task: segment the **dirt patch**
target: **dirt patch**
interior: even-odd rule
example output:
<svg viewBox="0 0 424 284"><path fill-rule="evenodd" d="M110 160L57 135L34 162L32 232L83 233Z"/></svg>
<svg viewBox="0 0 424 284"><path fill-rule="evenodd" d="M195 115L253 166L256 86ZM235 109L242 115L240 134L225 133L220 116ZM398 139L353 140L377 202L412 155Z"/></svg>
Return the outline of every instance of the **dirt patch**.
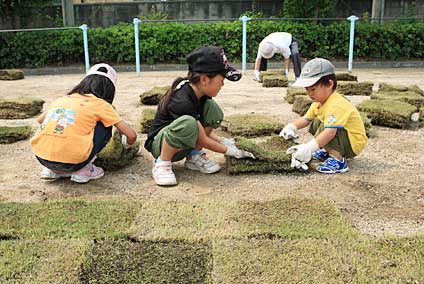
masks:
<svg viewBox="0 0 424 284"><path fill-rule="evenodd" d="M351 224L361 232L378 235L387 234L406 235L424 232L424 172L422 168L424 161L424 129L415 131L375 127L376 137L372 138L362 154L349 162L350 172L336 176L316 173L305 175L264 174L227 176L225 170L211 176L185 170L181 161L174 166L179 183L176 187L162 188L155 185L151 177L151 156L143 149L129 166L121 170L106 173L105 177L83 185L75 184L68 180L46 181L39 179L40 168L31 151L28 139L11 144L0 144L0 201L39 202L54 198L68 198L79 197L87 200L112 199L152 200L157 199L193 199L200 195L212 198L225 198L238 200L269 201L289 197L324 197L334 201ZM285 124L298 116L284 99L286 88L263 88L261 84L252 80L254 72L250 71L238 83L227 82L216 100L226 115L255 113L275 116ZM141 105L139 95L155 86L171 84L174 78L185 75L185 72L142 72L139 77L134 73L118 73L117 94L114 105L130 125L137 129L142 109L150 107ZM14 98L29 96L45 100L48 104L68 91L82 79L82 75L54 75L50 76L30 76L18 81L0 81L0 98ZM374 90L378 89L378 83L383 82L409 85L416 84L424 90L423 69L359 69L354 71L360 81L375 81ZM38 126L34 118L21 120L0 120L0 125L6 126L31 125L34 129ZM224 166L225 162L223 155L211 153L211 157ZM307 141L310 137L307 131L301 130L301 141ZM369 98L355 96L351 98L355 104ZM144 142L146 134L139 134L140 142Z"/></svg>

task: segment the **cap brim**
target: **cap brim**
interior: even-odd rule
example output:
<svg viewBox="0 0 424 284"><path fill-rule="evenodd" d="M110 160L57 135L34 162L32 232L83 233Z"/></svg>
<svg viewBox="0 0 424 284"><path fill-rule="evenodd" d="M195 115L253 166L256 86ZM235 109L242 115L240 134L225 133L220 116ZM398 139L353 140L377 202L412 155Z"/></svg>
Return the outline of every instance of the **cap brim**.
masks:
<svg viewBox="0 0 424 284"><path fill-rule="evenodd" d="M294 87L309 87L313 85L320 80L321 76L320 77L310 78L300 78L295 81L292 85Z"/></svg>
<svg viewBox="0 0 424 284"><path fill-rule="evenodd" d="M241 79L242 75L242 73L236 69L230 66L226 66L228 67L225 70L224 77L229 80L232 81L237 81Z"/></svg>

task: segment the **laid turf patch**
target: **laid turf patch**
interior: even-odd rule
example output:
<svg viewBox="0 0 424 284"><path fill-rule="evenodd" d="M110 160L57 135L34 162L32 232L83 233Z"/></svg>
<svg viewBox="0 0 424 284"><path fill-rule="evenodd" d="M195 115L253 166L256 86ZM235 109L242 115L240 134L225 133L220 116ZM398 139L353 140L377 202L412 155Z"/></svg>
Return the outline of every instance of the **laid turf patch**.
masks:
<svg viewBox="0 0 424 284"><path fill-rule="evenodd" d="M360 115L362 120L364 124L365 129L367 137L372 138L370 137L375 137L376 135L375 129L373 127L371 121L370 117L369 119L366 113L360 112Z"/></svg>
<svg viewBox="0 0 424 284"><path fill-rule="evenodd" d="M338 72L334 75L336 75L336 80L339 81L358 81L357 76L350 73L342 72Z"/></svg>
<svg viewBox="0 0 424 284"><path fill-rule="evenodd" d="M140 100L142 104L147 105L157 105L162 97L163 97L170 88L170 86L156 86L151 89L150 90L145 92L140 95Z"/></svg>
<svg viewBox="0 0 424 284"><path fill-rule="evenodd" d="M308 110L312 103L312 100L307 96L300 95L295 97L292 108L292 111L297 113L301 116L303 116Z"/></svg>
<svg viewBox="0 0 424 284"><path fill-rule="evenodd" d="M38 204L0 203L0 236L9 236L9 238L24 239L35 239L39 240L48 239L93 238L112 238L124 236L134 217L138 208L136 203L122 201L99 201L95 202L77 201L54 201Z"/></svg>
<svg viewBox="0 0 424 284"><path fill-rule="evenodd" d="M262 80L263 82L263 87L287 87L288 85L288 80L286 76L284 75L265 75Z"/></svg>
<svg viewBox="0 0 424 284"><path fill-rule="evenodd" d="M31 126L20 126L12 127L4 126L0 126L0 144L5 144L12 143L17 141L26 139L30 136L31 132Z"/></svg>
<svg viewBox="0 0 424 284"><path fill-rule="evenodd" d="M227 174L255 173L290 173L298 171L291 167L291 155L286 153L286 150L290 147L297 144L291 141L287 141L280 137L275 136L260 142L242 137L236 137L236 144L239 148L250 152L255 155L256 159L244 158L246 159L237 159L229 156L225 156L226 160L226 166Z"/></svg>
<svg viewBox="0 0 424 284"><path fill-rule="evenodd" d="M130 164L135 157L139 151L140 146L140 142L137 141L134 146L128 149L124 149L123 145L122 145L120 136L119 131L115 130L111 140L109 142L102 150L98 155L95 164L107 170L116 170L121 169Z"/></svg>
<svg viewBox="0 0 424 284"><path fill-rule="evenodd" d="M4 99L0 98L0 119L24 119L32 117L40 113L44 104L44 100L31 98L27 97L21 97L14 99Z"/></svg>
<svg viewBox="0 0 424 284"><path fill-rule="evenodd" d="M80 283L78 277L78 273L85 254L89 241L85 240L60 240L46 240L42 241L0 241L0 283L4 284L21 283L41 284L48 283L68 283L66 284Z"/></svg>
<svg viewBox="0 0 424 284"><path fill-rule="evenodd" d="M230 133L233 135L238 136L252 137L263 136L269 135L273 133L277 133L281 130L284 125L275 118L270 116L252 113L252 114L237 115L233 115L225 117L221 125L221 129Z"/></svg>
<svg viewBox="0 0 424 284"><path fill-rule="evenodd" d="M141 113L140 124L140 132L143 133L148 133L150 129L152 121L153 121L156 114L156 110L154 109L143 109Z"/></svg>
<svg viewBox="0 0 424 284"><path fill-rule="evenodd" d="M3 69L1 70L0 71L0 80L16 80L23 79L24 77L24 73L22 70L16 69Z"/></svg>
<svg viewBox="0 0 424 284"><path fill-rule="evenodd" d="M80 279L81 283L179 283L211 283L212 257L211 246L209 242L195 242L177 241L142 241L138 242L122 241L100 241L95 243L87 255L87 259L84 263L80 275Z"/></svg>
<svg viewBox="0 0 424 284"><path fill-rule="evenodd" d="M424 107L421 107L419 111L419 120L421 121L423 128L424 126Z"/></svg>
<svg viewBox="0 0 424 284"><path fill-rule="evenodd" d="M265 76L272 76L276 75L278 76L282 75L285 76L284 70L280 69L273 69L275 70L260 71L259 78L260 79L259 82L262 83Z"/></svg>
<svg viewBox="0 0 424 284"><path fill-rule="evenodd" d="M337 92L338 92L343 95L348 96L370 96L372 93L373 82L360 82L342 81L337 83Z"/></svg>
<svg viewBox="0 0 424 284"><path fill-rule="evenodd" d="M357 109L362 112L365 112L370 119L373 125L386 126L396 128L406 128L410 122L411 116L413 113L417 111L416 107L407 103L398 101L388 100L367 100L358 105L357 104Z"/></svg>
<svg viewBox="0 0 424 284"><path fill-rule="evenodd" d="M424 92L419 86L415 85L396 85L385 83L380 83L379 86L379 91L382 92L413 92L421 95L424 96Z"/></svg>
<svg viewBox="0 0 424 284"><path fill-rule="evenodd" d="M389 100L402 101L418 107L424 106L424 96L414 92L408 91L401 92L397 91L386 91L382 92L381 91L374 93L371 95L371 99L384 100Z"/></svg>
<svg viewBox="0 0 424 284"><path fill-rule="evenodd" d="M306 92L305 88L299 88L289 87L287 88L287 92L285 98L285 99L289 104L293 104L296 96L307 96L307 92Z"/></svg>

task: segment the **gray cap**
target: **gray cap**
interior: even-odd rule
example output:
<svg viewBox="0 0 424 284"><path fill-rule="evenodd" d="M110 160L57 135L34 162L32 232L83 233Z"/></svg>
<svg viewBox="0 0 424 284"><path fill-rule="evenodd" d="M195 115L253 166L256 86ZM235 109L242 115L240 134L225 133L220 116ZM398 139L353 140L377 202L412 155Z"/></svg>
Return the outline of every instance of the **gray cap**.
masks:
<svg viewBox="0 0 424 284"><path fill-rule="evenodd" d="M296 80L296 82L291 86L298 87L309 87L313 85L323 77L331 74L335 74L335 69L332 63L326 59L320 58L316 58L307 62L304 66L301 73L300 78Z"/></svg>

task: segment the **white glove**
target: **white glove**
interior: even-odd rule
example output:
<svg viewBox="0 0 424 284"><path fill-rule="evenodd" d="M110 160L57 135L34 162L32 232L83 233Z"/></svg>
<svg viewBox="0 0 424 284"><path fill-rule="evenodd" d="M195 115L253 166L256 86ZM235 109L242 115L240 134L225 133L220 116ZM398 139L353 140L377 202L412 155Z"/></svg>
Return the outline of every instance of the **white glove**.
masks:
<svg viewBox="0 0 424 284"><path fill-rule="evenodd" d="M226 155L234 157L238 159L243 158L251 158L255 159L255 156L251 153L250 152L238 149L237 147L233 145L234 146L227 146L227 150L225 154Z"/></svg>
<svg viewBox="0 0 424 284"><path fill-rule="evenodd" d="M126 135L122 135L121 138L121 144L122 144L124 149L128 149L133 145L129 145L127 142L127 137Z"/></svg>
<svg viewBox="0 0 424 284"><path fill-rule="evenodd" d="M286 140L294 139L299 137L297 133L297 128L293 123L289 123L283 128L279 134L279 136L281 136Z"/></svg>
<svg viewBox="0 0 424 284"><path fill-rule="evenodd" d="M311 160L313 152L314 152L319 149L319 146L315 140L314 138L307 143L306 144L302 144L290 147L287 151L287 154L292 154L292 158L293 158L302 163L307 163ZM293 159L292 161L292 166L293 164Z"/></svg>
<svg viewBox="0 0 424 284"><path fill-rule="evenodd" d="M253 80L258 81L260 81L260 75L259 77L260 73L258 70L255 70L254 72L254 76Z"/></svg>
<svg viewBox="0 0 424 284"><path fill-rule="evenodd" d="M288 69L285 69L285 73L284 73L286 77L288 77L289 71Z"/></svg>
<svg viewBox="0 0 424 284"><path fill-rule="evenodd" d="M297 160L292 156L291 163L291 167L294 168L298 169L302 168L304 170L308 170L308 165L305 163L303 163Z"/></svg>
<svg viewBox="0 0 424 284"><path fill-rule="evenodd" d="M227 146L235 146L235 142L234 138L229 138L221 137L220 141L219 142L224 145Z"/></svg>

